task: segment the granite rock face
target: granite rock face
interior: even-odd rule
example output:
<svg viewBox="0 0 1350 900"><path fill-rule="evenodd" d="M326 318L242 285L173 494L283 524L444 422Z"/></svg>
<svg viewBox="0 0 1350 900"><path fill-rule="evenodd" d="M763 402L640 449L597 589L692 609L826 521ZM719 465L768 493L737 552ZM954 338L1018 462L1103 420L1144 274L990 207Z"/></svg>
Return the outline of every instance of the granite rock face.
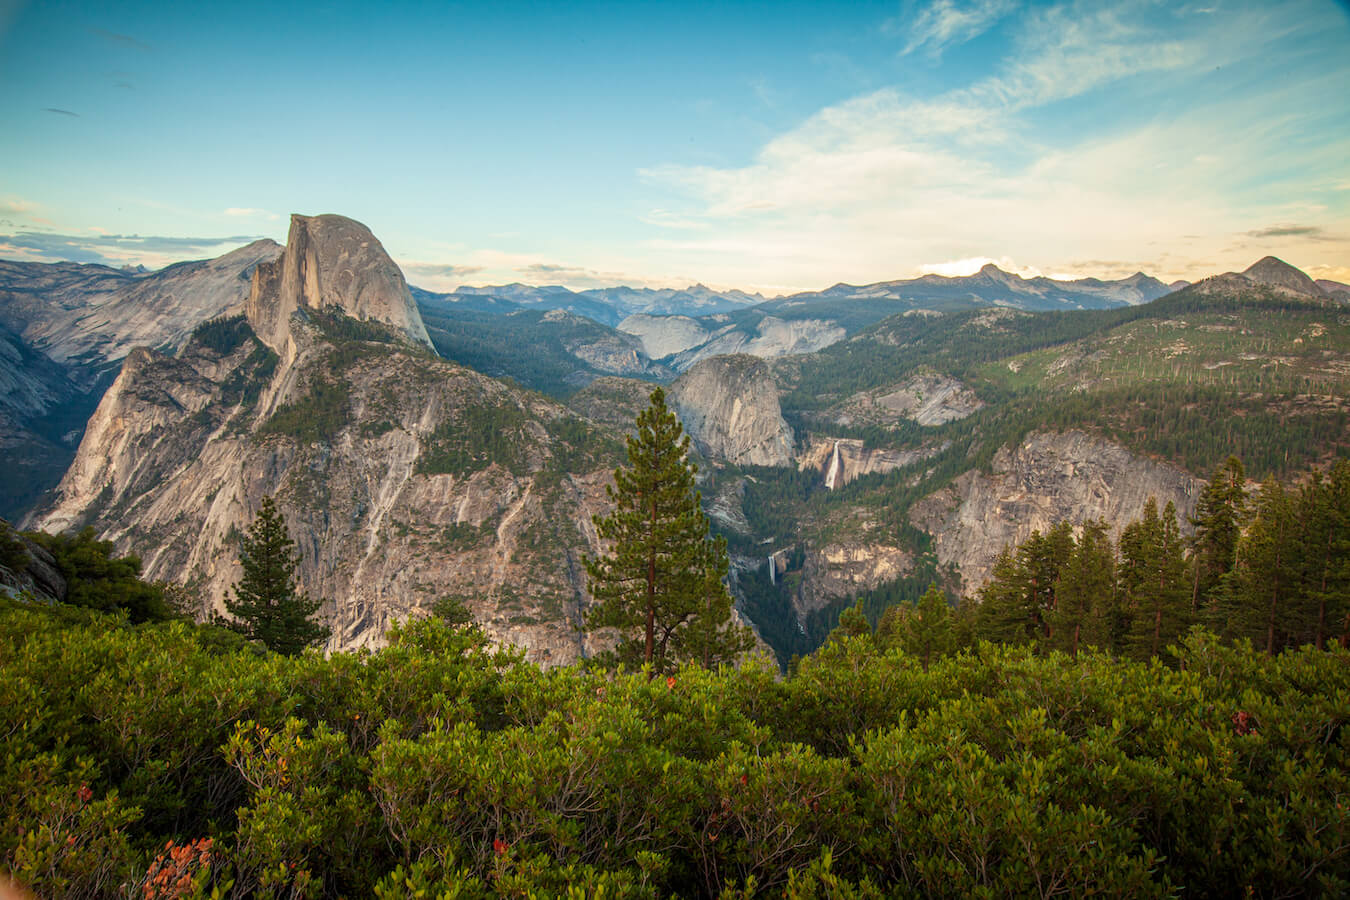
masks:
<svg viewBox="0 0 1350 900"><path fill-rule="evenodd" d="M357 320L383 322L411 340L431 348L432 344L402 273L369 229L357 221L337 215L303 216L293 214L285 250L276 261L259 265L254 273L245 312L261 341L282 356L292 317L298 310L321 311L334 310Z"/></svg>
<svg viewBox="0 0 1350 900"><path fill-rule="evenodd" d="M701 453L710 458L742 465L784 466L792 464L793 431L783 418L776 385L765 362L750 356L712 357L697 364L671 385L672 404L685 428Z"/></svg>
<svg viewBox="0 0 1350 900"><path fill-rule="evenodd" d="M200 612L221 611L228 588L241 576L236 557L239 536L251 524L263 496L274 496L302 556L301 589L326 601L321 613L333 629L328 650L379 645L392 622L427 612L443 596L461 599L492 638L524 648L529 658L546 665L572 662L591 651L591 639L577 628L588 600L582 559L600 550L591 516L608 511L605 489L615 464L612 439L559 404L436 357L414 339L421 321L386 303L403 278L395 272L346 276L328 262L379 248L326 249L302 218L292 230L299 244L259 274L235 343L190 341L175 357L144 348L133 351L92 417L78 453L52 501L26 523L52 532L90 526L120 552L142 557L145 577L183 583L198 597ZM386 334L352 338L338 319L308 315L317 296L325 308L354 309L398 329L408 342ZM360 235L342 222L322 234ZM275 348L256 336L252 324L271 331Z"/></svg>
<svg viewBox="0 0 1350 900"><path fill-rule="evenodd" d="M939 563L957 565L969 595L985 581L998 554L1004 546L1013 547L1029 538L1033 531L1044 532L1062 520L1077 525L1104 517L1112 526L1114 539L1126 525L1140 516L1149 497L1156 498L1159 508L1172 501L1185 532L1204 482L1178 468L1142 457L1104 438L1076 430L1060 433L1034 432L1015 448L1002 448L994 457L991 473L969 470L944 488L916 503L910 512L910 522L933 536Z"/></svg>

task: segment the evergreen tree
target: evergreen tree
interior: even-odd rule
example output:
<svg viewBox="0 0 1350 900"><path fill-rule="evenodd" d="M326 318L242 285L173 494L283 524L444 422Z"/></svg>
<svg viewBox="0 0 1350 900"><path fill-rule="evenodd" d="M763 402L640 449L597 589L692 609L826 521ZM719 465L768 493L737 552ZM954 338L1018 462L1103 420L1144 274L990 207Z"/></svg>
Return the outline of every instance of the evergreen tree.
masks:
<svg viewBox="0 0 1350 900"><path fill-rule="evenodd" d="M1122 533L1120 544L1122 594L1131 619L1124 647L1134 658L1144 659L1161 654L1166 647L1184 634L1190 623L1190 600L1183 546L1174 505L1169 501L1162 514L1158 513L1156 499L1149 497L1143 519L1128 526Z"/></svg>
<svg viewBox="0 0 1350 900"><path fill-rule="evenodd" d="M1248 638L1271 654L1294 642L1291 635L1299 608L1297 569L1295 565L1297 532L1293 504L1283 486L1273 478L1262 485L1256 503L1254 519L1239 546L1236 572L1237 584L1228 627L1231 636Z"/></svg>
<svg viewBox="0 0 1350 900"><path fill-rule="evenodd" d="M1116 589L1114 549L1106 521L1087 522L1061 574L1056 609L1052 621L1057 637L1054 646L1076 656L1081 645L1090 644L1118 653L1119 647L1112 621L1116 611Z"/></svg>
<svg viewBox="0 0 1350 900"><path fill-rule="evenodd" d="M1192 612L1196 618L1212 617L1219 604L1219 592L1235 565L1237 547L1246 506L1245 473L1239 458L1230 455L1216 470L1198 499L1195 516L1191 521L1195 528L1193 541Z"/></svg>
<svg viewBox="0 0 1350 900"><path fill-rule="evenodd" d="M945 595L935 584L931 584L915 606L906 606L897 631L898 640L896 644L908 654L918 657L925 672L935 659L952 652L955 648L953 616Z"/></svg>
<svg viewBox="0 0 1350 900"><path fill-rule="evenodd" d="M261 640L270 650L287 655L295 655L326 640L330 633L330 628L310 619L323 603L296 592L295 571L300 558L287 532L284 518L270 496L264 496L255 520L241 541L239 560L243 571L241 580L232 586L233 599L226 597L225 607L235 620L230 627L251 639Z"/></svg>
<svg viewBox="0 0 1350 900"><path fill-rule="evenodd" d="M709 524L694 486L695 466L687 459L689 439L666 403L662 388L653 390L648 407L638 416L636 433L627 440L628 468L615 471L615 485L607 491L616 508L610 516L594 518L598 535L612 545L609 554L586 560L590 590L597 604L586 617L590 628L617 628L623 637L615 653L621 662L652 665L652 674L674 668L682 660L698 661L711 665L730 660L743 649L749 636L731 621L731 600L723 581L728 567L725 541L709 541Z"/></svg>

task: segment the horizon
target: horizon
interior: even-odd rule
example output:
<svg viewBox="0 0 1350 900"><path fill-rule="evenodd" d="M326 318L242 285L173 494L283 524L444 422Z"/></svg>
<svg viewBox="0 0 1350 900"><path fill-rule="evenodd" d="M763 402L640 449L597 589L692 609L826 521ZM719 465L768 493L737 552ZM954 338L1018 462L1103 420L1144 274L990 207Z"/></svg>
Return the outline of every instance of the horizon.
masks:
<svg viewBox="0 0 1350 900"><path fill-rule="evenodd" d="M1241 274L1258 263L1270 259L1308 274L1305 270L1270 253L1247 266L1225 272L1213 272L1193 280L1181 279L1167 280L1141 270L1123 276L1111 278L1086 274L1028 274L1003 268L993 258L981 257L936 267L948 271L928 271L918 275L866 283L838 281L820 288L779 294L766 294L734 287L713 287L701 281L662 287L624 283L616 283L574 288L559 283L514 281L497 283L461 284L448 291L428 291L432 293L449 294L460 292L486 291L512 287L525 287L539 290L558 288L577 294L618 289L685 292L700 288L719 294L736 293L759 297L764 302L804 294L816 293L839 287L868 287L873 285L917 280L929 277L948 279L969 277L990 268L1000 273L1028 281L1039 279L1062 283L1086 280L1098 280L1106 283L1119 282L1138 277L1150 278L1168 287L1176 285L1188 286L1206 278L1226 274ZM138 274L152 275L177 265L209 261L217 257L178 259L153 268L140 263L88 262L67 259L47 260L19 259L0 257L0 261L26 263L92 265ZM285 241L277 241L269 237L259 237L247 243L226 250L226 254L261 241L269 241L284 248ZM430 290L408 279L405 272L405 280L409 286L423 290ZM1344 285L1335 279L1318 278L1310 275L1316 281L1328 281ZM130 235L123 239L137 239L138 235Z"/></svg>
<svg viewBox="0 0 1350 900"><path fill-rule="evenodd" d="M370 227L414 285L430 290L502 285L734 289L771 296L935 275L966 275L989 263L1023 277L1119 279L1141 271L1167 284L1238 270L1270 254L1319 279L1350 282L1350 119L1347 3L1330 0L1219 0L1204 4L941 0L897 4L524 7L433 9L394 4L374 19L359 4L215 9L140 2L113 8L80 0L57 7L23 2L0 8L0 155L0 257L151 267L216 256L265 236L284 244L288 209L336 209Z"/></svg>

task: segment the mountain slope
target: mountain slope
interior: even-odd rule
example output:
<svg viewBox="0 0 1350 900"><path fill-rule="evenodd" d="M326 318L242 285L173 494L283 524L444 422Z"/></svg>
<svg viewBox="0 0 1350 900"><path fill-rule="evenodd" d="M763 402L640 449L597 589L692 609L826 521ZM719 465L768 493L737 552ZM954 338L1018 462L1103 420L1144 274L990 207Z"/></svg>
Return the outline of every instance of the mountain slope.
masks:
<svg viewBox="0 0 1350 900"><path fill-rule="evenodd" d="M142 555L147 577L186 582L205 608L219 609L226 589L239 575L233 547L265 495L275 495L304 559L300 574L303 590L326 599L334 649L378 643L388 624L448 596L463 600L492 636L519 644L538 662L570 662L586 650L575 626L585 587L580 555L596 550L591 515L601 511L618 444L561 406L435 356L414 335L425 333L414 306L401 323L355 320L350 311L373 315L369 293L341 288L370 282L287 281L285 273L305 270L304 259L342 259L373 252L357 228L345 225L300 234L273 267L256 276L243 316L202 326L176 357L141 348L131 355L97 410L53 504L31 522L50 531L93 525L101 537ZM374 269L386 273L387 256Z"/></svg>
<svg viewBox="0 0 1350 900"><path fill-rule="evenodd" d="M45 492L55 486L72 458L85 424L124 357L137 345L177 349L202 321L243 307L254 268L274 258L281 249L272 241L259 241L213 260L182 263L148 275L92 265L0 262L0 389L0 440L10 464L0 471L0 515L19 517Z"/></svg>

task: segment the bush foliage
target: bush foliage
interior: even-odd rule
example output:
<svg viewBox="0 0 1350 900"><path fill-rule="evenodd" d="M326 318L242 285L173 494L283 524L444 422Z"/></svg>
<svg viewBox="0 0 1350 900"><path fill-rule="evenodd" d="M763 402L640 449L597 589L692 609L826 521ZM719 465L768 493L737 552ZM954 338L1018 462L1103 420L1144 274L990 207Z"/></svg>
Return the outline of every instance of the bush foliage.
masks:
<svg viewBox="0 0 1350 900"><path fill-rule="evenodd" d="M1195 630L1173 648L1178 668L1081 651L1078 657L984 644L928 664L867 634L838 636L783 680L768 662L717 671L683 668L667 679L569 669L541 670L491 646L476 628L429 619L401 626L380 652L289 657L222 645L206 630L176 622L132 626L125 618L85 610L74 616L7 601L0 613L0 866L43 896L729 896L1126 896L1343 895L1350 887L1350 776L1350 655L1338 647L1269 654Z"/></svg>

